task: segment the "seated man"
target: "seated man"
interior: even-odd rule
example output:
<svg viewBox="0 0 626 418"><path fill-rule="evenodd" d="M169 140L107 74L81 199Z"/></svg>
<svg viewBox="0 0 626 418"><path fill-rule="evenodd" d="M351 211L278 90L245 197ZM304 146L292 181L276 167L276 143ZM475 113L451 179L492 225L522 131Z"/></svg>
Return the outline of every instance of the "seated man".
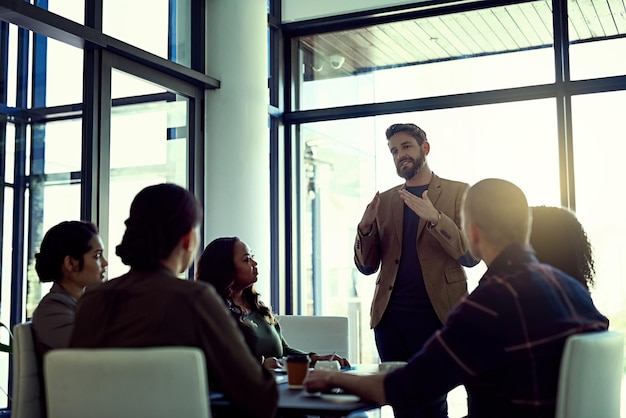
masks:
<svg viewBox="0 0 626 418"><path fill-rule="evenodd" d="M531 217L527 201L522 191L510 182L498 179L486 179L471 187L466 195L462 210L463 230L473 255L484 260L489 268L475 290L457 305L444 327L433 335L422 349L412 357L406 366L386 374L359 376L342 373L313 371L304 383L308 391L318 391L338 387L358 395L365 399L402 408L423 404L461 384L465 385L469 395L468 417L554 417L559 370L564 343L568 336L578 333L606 330L609 322L595 307L586 289L579 282L562 272L537 261L528 242Z"/></svg>

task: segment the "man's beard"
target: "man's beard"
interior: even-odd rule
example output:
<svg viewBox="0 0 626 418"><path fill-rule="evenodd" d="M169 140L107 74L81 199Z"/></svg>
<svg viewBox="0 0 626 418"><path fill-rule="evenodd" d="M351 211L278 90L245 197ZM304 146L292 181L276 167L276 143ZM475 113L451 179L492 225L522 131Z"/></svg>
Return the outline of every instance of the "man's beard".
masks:
<svg viewBox="0 0 626 418"><path fill-rule="evenodd" d="M398 175L406 180L409 180L415 176L424 164L425 160L424 156L420 155L417 159L410 159L413 163L410 167L402 168L402 163L407 160L399 161L397 167L396 165Z"/></svg>

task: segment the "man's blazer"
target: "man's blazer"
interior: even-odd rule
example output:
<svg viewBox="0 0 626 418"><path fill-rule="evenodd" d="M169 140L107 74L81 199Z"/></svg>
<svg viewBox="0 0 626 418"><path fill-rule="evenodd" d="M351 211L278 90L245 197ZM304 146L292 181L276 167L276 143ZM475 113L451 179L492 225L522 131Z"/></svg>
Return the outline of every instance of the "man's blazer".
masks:
<svg viewBox="0 0 626 418"><path fill-rule="evenodd" d="M358 229L354 247L354 257L356 266L361 273L368 275L375 273L380 268L371 309L371 327L374 328L379 323L388 304L395 282L401 256L415 256L419 257L426 289L431 302L438 317L444 324L448 314L461 297L467 294L467 278L461 265L473 266L480 262L469 255L468 247L460 229L462 200L469 184L443 179L433 174L428 190L428 197L442 215L436 226L431 228L422 218L419 222L417 236L417 254L401 254L403 234L403 219L404 203L398 192L404 185L397 186L380 194L380 203L377 217L373 225L371 233L366 236L361 234Z"/></svg>

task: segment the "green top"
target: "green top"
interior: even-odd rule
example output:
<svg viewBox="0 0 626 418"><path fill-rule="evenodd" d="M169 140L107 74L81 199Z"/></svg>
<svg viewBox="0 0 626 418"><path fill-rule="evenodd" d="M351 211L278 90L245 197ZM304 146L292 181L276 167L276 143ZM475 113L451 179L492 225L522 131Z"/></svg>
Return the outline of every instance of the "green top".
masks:
<svg viewBox="0 0 626 418"><path fill-rule="evenodd" d="M290 347L283 338L278 322L274 325L270 324L264 316L256 312L252 312L243 318L243 323L236 318L237 322L245 337L247 343L253 354L260 360L262 356L266 358L273 357L280 358L292 354L307 354L309 353Z"/></svg>

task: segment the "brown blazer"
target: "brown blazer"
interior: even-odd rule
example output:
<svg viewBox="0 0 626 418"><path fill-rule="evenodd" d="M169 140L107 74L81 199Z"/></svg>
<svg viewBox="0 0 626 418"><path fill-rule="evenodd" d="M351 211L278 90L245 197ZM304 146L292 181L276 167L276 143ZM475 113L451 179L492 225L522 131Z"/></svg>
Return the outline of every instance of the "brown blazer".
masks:
<svg viewBox="0 0 626 418"><path fill-rule="evenodd" d="M468 248L460 229L460 219L462 199L469 185L464 183L442 179L434 174L428 189L428 197L442 215L440 220L434 228L428 227L426 221L420 219L417 236L417 253L422 269L426 289L434 309L440 320L444 323L448 314L462 296L467 295L467 278L461 265L473 266L480 262L469 255ZM399 185L380 194L380 203L377 217L369 236L364 236L357 232L354 248L355 263L359 271L367 275L375 273L380 268L371 309L371 328L377 327L387 306L395 282L401 256L411 256L401 254L403 231L403 213L404 203L397 192L405 185Z"/></svg>
<svg viewBox="0 0 626 418"><path fill-rule="evenodd" d="M210 392L223 392L237 410L231 415L259 418L271 418L275 416L278 394L275 378L252 355L242 335L222 299L211 285L177 278L172 272L164 268L157 268L152 270L140 271L133 269L119 278L88 288L78 302L74 330L70 343L70 347L91 348L182 346L198 347L204 351Z"/></svg>

